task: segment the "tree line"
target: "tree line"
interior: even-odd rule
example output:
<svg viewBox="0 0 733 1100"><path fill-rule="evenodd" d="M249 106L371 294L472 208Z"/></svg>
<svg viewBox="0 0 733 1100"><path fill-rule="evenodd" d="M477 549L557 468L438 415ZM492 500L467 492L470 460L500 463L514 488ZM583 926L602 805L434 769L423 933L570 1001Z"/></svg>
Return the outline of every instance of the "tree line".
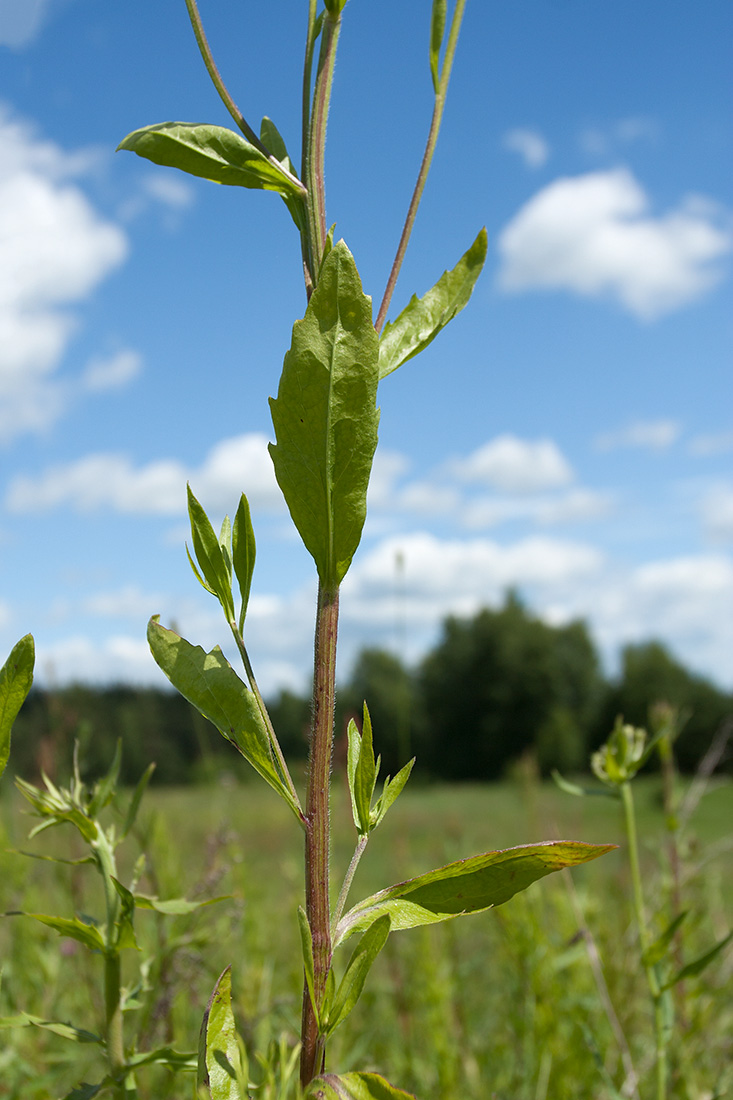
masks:
<svg viewBox="0 0 733 1100"><path fill-rule="evenodd" d="M377 751L381 753L383 774L395 774L410 757L417 756L416 777L454 781L499 779L523 755L530 753L543 775L556 767L566 774L586 770L591 752L606 740L617 715L636 725L647 725L650 706L663 701L678 709L683 723L675 748L680 769L695 770L721 724L733 715L733 697L684 667L656 640L624 648L618 677L604 678L596 648L583 620L553 627L532 615L512 592L499 609L483 609L471 618L447 617L437 644L415 668L408 668L394 653L374 648L363 649L337 697L337 752L345 756L345 730L350 717L360 722L364 700L368 702ZM17 774L34 780L42 771L52 777L67 772L74 741L78 741L83 771L90 776L104 771L119 737L123 743L123 781L134 782L151 760L156 762L156 782L179 784L210 778L224 771L243 772L246 766L212 726L176 692L122 685L96 688L80 684L62 688L33 689L16 723L11 760ZM284 689L267 705L286 756L306 758L311 698Z"/></svg>

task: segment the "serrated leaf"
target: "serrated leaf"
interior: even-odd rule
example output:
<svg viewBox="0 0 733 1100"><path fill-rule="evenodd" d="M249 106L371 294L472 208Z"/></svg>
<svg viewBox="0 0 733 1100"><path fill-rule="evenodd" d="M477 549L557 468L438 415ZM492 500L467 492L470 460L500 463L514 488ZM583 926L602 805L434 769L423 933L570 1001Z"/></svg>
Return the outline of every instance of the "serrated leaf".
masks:
<svg viewBox="0 0 733 1100"><path fill-rule="evenodd" d="M329 1035L347 1018L357 1003L372 965L386 943L390 932L390 916L386 914L379 918L365 931L352 955L334 998L334 1002L328 1015L327 1031Z"/></svg>
<svg viewBox="0 0 733 1100"><path fill-rule="evenodd" d="M232 622L235 618L232 591L232 581L231 562L226 558L220 541L216 534L206 513L188 485L187 490L188 508L194 553L208 588L220 601L228 622Z"/></svg>
<svg viewBox="0 0 733 1100"><path fill-rule="evenodd" d="M239 1047L231 1004L231 967L227 967L216 983L203 1018L200 1035L197 1084L209 1087L211 1100L247 1100L246 1093L240 1085L243 1074Z"/></svg>
<svg viewBox="0 0 733 1100"><path fill-rule="evenodd" d="M292 180L273 162L235 131L214 125L177 122L167 122L141 128L127 135L119 145L118 150L128 150L158 165L177 168L189 174L221 184L273 191L287 198L301 200L303 189L296 181Z"/></svg>
<svg viewBox="0 0 733 1100"><path fill-rule="evenodd" d="M11 740L11 729L32 685L35 656L34 640L32 635L28 634L18 641L14 646L0 671L0 776L8 763Z"/></svg>
<svg viewBox="0 0 733 1100"><path fill-rule="evenodd" d="M480 912L505 902L537 880L556 870L585 863L613 849L616 845L591 845L580 842L554 841L502 850L464 859L392 886L362 901L345 914L337 926L334 947L356 931L365 929L385 913L389 913L394 931L438 922L462 915Z"/></svg>
<svg viewBox="0 0 733 1100"><path fill-rule="evenodd" d="M270 445L276 476L299 534L314 559L321 582L328 591L336 588L346 573L361 537L366 511L366 495L377 438L378 414L376 399L378 376L378 342L372 321L371 299L364 294L354 259L343 241L339 241L327 256L320 279L310 299L304 319L294 324L291 347L286 354L277 398L270 402L277 444Z"/></svg>
<svg viewBox="0 0 733 1100"><path fill-rule="evenodd" d="M486 229L482 229L474 242L452 270L444 272L438 282L419 300L414 294L408 304L395 320L385 325L379 344L379 374L380 380L426 348L438 334L467 304L485 261L487 249Z"/></svg>
<svg viewBox="0 0 733 1100"><path fill-rule="evenodd" d="M720 953L733 939L733 930L728 935L718 942L708 951L680 969L662 988L661 992L668 990L679 982L699 975Z"/></svg>
<svg viewBox="0 0 733 1100"><path fill-rule="evenodd" d="M241 598L241 606L239 620L239 629L242 634L248 604L256 556L256 544L247 497L242 493L234 520L232 535L232 552L233 568L239 585Z"/></svg>
<svg viewBox="0 0 733 1100"><path fill-rule="evenodd" d="M229 664L218 646L208 654L201 647L193 646L174 632L163 628L154 616L148 624L148 640L154 659L173 685L233 744L270 786L280 794L301 821L300 809L282 777L270 743L269 735L254 697Z"/></svg>
<svg viewBox="0 0 733 1100"><path fill-rule="evenodd" d="M349 1073L345 1074L325 1074L314 1079L305 1091L304 1100L417 1100L413 1095L395 1087L378 1074L368 1073Z"/></svg>
<svg viewBox="0 0 733 1100"><path fill-rule="evenodd" d="M402 792L409 778L416 759L413 757L398 773L393 779L388 777L385 781L382 794L378 800L371 814L372 828L376 828L384 818L388 810Z"/></svg>
<svg viewBox="0 0 733 1100"><path fill-rule="evenodd" d="M439 81L439 57L444 35L447 10L447 0L433 0L433 4L431 16L430 49L430 68L435 92L438 93Z"/></svg>

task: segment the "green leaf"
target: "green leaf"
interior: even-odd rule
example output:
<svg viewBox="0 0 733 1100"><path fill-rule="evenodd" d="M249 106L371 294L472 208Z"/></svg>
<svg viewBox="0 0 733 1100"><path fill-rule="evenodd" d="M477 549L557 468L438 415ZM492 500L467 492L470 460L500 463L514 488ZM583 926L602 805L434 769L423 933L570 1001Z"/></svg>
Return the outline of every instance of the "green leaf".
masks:
<svg viewBox="0 0 733 1100"><path fill-rule="evenodd" d="M83 1029L77 1028L70 1024L56 1021L50 1021L28 1013L23 1012L14 1017L8 1017L0 1019L0 1028L35 1026L51 1032L61 1037L77 1042L87 1044L87 1043L102 1044L103 1040L100 1036Z"/></svg>
<svg viewBox="0 0 733 1100"><path fill-rule="evenodd" d="M314 960L313 951L312 934L307 915L303 907L298 906L298 916L305 980L317 1025L320 1030L320 1018L319 1007L316 1002L315 993Z"/></svg>
<svg viewBox="0 0 733 1100"><path fill-rule="evenodd" d="M486 230L482 229L473 244L451 271L446 271L435 285L420 300L414 294L408 304L395 320L385 325L379 344L379 378L384 378L405 362L426 348L438 334L467 304L486 258L487 246Z"/></svg>
<svg viewBox="0 0 733 1100"><path fill-rule="evenodd" d="M647 949L643 954L642 959L645 966L653 966L658 964L665 957L667 950L677 931L689 913L689 909L680 913L663 931L657 938Z"/></svg>
<svg viewBox="0 0 733 1100"><path fill-rule="evenodd" d="M366 495L377 437L378 340L372 324L371 299L364 294L354 259L343 241L339 241L327 256L320 279L310 299L304 319L294 324L291 347L285 357L277 398L270 402L277 444L269 445L278 481L303 542L315 560L321 582L329 590L336 588L346 573L361 536L366 513Z"/></svg>
<svg viewBox="0 0 733 1100"><path fill-rule="evenodd" d="M349 1073L336 1075L325 1074L314 1079L305 1091L304 1100L415 1100L414 1096L392 1085L379 1075L371 1073Z"/></svg>
<svg viewBox="0 0 733 1100"><path fill-rule="evenodd" d="M416 759L413 757L399 772L393 779L387 777L380 797L371 812L371 822L372 828L376 828L381 822L389 809L402 792L409 778Z"/></svg>
<svg viewBox="0 0 733 1100"><path fill-rule="evenodd" d="M142 128L128 134L119 145L117 150L128 150L159 165L177 168L189 174L222 184L274 191L286 198L303 199L303 187L288 177L283 170L236 132L220 126L179 122L167 122Z"/></svg>
<svg viewBox="0 0 733 1100"><path fill-rule="evenodd" d="M64 1100L92 1100L112 1083L110 1077L95 1085L84 1083L72 1089L64 1098Z"/></svg>
<svg viewBox="0 0 733 1100"><path fill-rule="evenodd" d="M15 644L6 661L0 670L0 776L5 769L9 757L12 726L32 686L35 655L33 635L28 634Z"/></svg>
<svg viewBox="0 0 733 1100"><path fill-rule="evenodd" d="M90 818L94 818L103 808L107 806L114 796L120 771L122 756L122 741L118 737L112 763L106 775L96 783L93 794L87 806L87 812Z"/></svg>
<svg viewBox="0 0 733 1100"><path fill-rule="evenodd" d="M364 703L362 732L360 738L354 721L349 722L349 747L355 759L352 767L348 768L354 818L359 835L368 835L371 828L370 816L371 802L375 786L377 771L373 748L373 737L370 717L366 703ZM353 723L353 733L351 727Z"/></svg>
<svg viewBox="0 0 733 1100"><path fill-rule="evenodd" d="M288 153L286 145L276 125L268 116L263 116L260 131L260 139L269 151L292 175L297 175L294 164Z"/></svg>
<svg viewBox="0 0 733 1100"><path fill-rule="evenodd" d="M116 878L112 877L113 884L121 900L121 904L119 914L115 923L116 931L116 939L113 947L118 951L128 948L139 950L134 931L134 921L135 899L133 894Z"/></svg>
<svg viewBox="0 0 733 1100"><path fill-rule="evenodd" d="M619 792L616 788L602 787L583 787L566 780L556 768L551 771L551 776L557 787L566 793L576 796L599 796L615 798L620 798Z"/></svg>
<svg viewBox="0 0 733 1100"><path fill-rule="evenodd" d="M439 57L444 35L447 10L447 0L433 0L433 5L431 19L430 46L430 66L434 88L437 95L439 84Z"/></svg>
<svg viewBox="0 0 733 1100"><path fill-rule="evenodd" d="M27 916L57 931L59 935L76 940L92 950L105 951L106 947L103 935L94 924L87 923L77 918L64 918L41 914L15 911L6 915L20 915Z"/></svg>
<svg viewBox="0 0 733 1100"><path fill-rule="evenodd" d="M390 930L390 918L388 914L384 914L373 923L362 936L350 960L336 993L333 1005L328 1016L327 1031L329 1035L344 1021L354 1008L362 992L368 974L375 960L387 941Z"/></svg>
<svg viewBox="0 0 733 1100"><path fill-rule="evenodd" d="M138 782L128 807L122 831L122 838L125 838L133 827L137 817L142 798L156 766L154 762L148 765L148 766Z"/></svg>
<svg viewBox="0 0 733 1100"><path fill-rule="evenodd" d="M195 1052L180 1052L169 1046L165 1046L146 1052L135 1054L130 1057L125 1065L133 1070L141 1066L153 1064L165 1065L174 1070L197 1070L197 1056Z"/></svg>
<svg viewBox="0 0 733 1100"><path fill-rule="evenodd" d="M231 967L227 967L218 980L212 994L203 1019L200 1033L197 1084L208 1086L212 1100L247 1100L246 1087L242 1087L244 1074L231 1003Z"/></svg>
<svg viewBox="0 0 733 1100"><path fill-rule="evenodd" d="M246 496L242 494L234 520L232 536L232 552L233 568L239 585L241 598L241 607L239 619L239 629L241 634L243 630L246 613L248 605L256 555L256 546L254 532L251 520L249 505Z"/></svg>
<svg viewBox="0 0 733 1100"><path fill-rule="evenodd" d="M162 914L174 916L187 915L203 907L228 899L231 896L225 895L201 901L192 901L182 898L167 899L162 900L154 896L139 894L134 894L135 907L142 909L154 910Z"/></svg>
<svg viewBox="0 0 733 1100"><path fill-rule="evenodd" d="M733 930L721 940L708 951L680 969L671 980L664 984L661 990L663 992L671 988L679 982L699 975L720 953L733 939Z"/></svg>
<svg viewBox="0 0 733 1100"><path fill-rule="evenodd" d="M188 507L194 552L205 581L202 581L189 556L194 571L203 585L219 599L228 622L232 622L235 618L232 591L232 577L231 562L225 553L204 510L188 485L187 489Z"/></svg>
<svg viewBox="0 0 733 1100"><path fill-rule="evenodd" d="M334 937L334 947L356 931L365 929L386 912L390 915L394 931L437 922L463 915L480 912L505 902L535 881L554 871L587 862L613 849L616 845L591 845L580 842L558 841L517 847L464 859L387 888L357 904L340 921Z"/></svg>
<svg viewBox="0 0 733 1100"><path fill-rule="evenodd" d="M148 640L154 659L173 685L233 744L270 786L280 794L301 821L300 807L288 788L272 750L268 732L254 697L229 664L218 646L207 654L201 647L193 646L174 632L165 628L153 616L148 626Z"/></svg>

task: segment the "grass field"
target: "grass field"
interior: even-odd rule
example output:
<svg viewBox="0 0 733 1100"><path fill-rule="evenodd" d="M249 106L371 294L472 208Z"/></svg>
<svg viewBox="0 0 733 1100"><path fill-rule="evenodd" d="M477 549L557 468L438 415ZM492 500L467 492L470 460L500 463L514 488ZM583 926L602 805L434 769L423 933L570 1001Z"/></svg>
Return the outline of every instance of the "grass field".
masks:
<svg viewBox="0 0 733 1100"><path fill-rule="evenodd" d="M625 854L622 848L568 875L554 875L492 912L392 936L372 974L363 1000L334 1041L329 1061L334 1068L377 1069L424 1100L574 1100L615 1098L625 1079L624 1056L637 1068L640 1098L648 1096L652 1050L650 1012L631 921ZM154 790L141 814L139 835L119 851L126 877L142 846L149 856L141 888L158 896L230 897L185 919L140 912L135 923L151 989L141 989L133 1016L145 1045L173 1042L178 1049L195 1050L201 1014L218 973L231 962L239 1027L252 1053L284 1035L291 1044L299 1028L301 972L295 910L301 899L301 835L287 810L264 786L223 783L205 788ZM422 871L480 851L558 838L623 844L618 804L606 799L575 799L550 786L522 779L503 785L408 788L372 841L355 880L352 899ZM0 926L4 971L0 1016L27 1012L94 1030L100 1014L100 962L79 945L27 919L13 916ZM711 1100L733 1088L733 957L729 948L700 978L685 984L678 1038L672 1047L673 1095L680 1100ZM683 907L690 909L683 948L686 959L694 957L728 933L733 899L733 787L727 784L706 794L683 838ZM0 1031L0 1096L29 1100L63 1097L72 1084L99 1078L97 1051L32 1027ZM101 913L102 900L89 867L34 860L6 851L1 854L3 909L60 914ZM671 886L658 782L650 778L637 786L645 883L650 909L669 915ZM73 858L81 855L71 830L55 829L27 843L31 821L7 783L0 804L6 835L4 846ZM348 796L337 778L333 813L335 882L351 856ZM140 1079L142 1097L189 1098L191 1081L155 1070ZM597 947L616 1024L599 992L590 956Z"/></svg>

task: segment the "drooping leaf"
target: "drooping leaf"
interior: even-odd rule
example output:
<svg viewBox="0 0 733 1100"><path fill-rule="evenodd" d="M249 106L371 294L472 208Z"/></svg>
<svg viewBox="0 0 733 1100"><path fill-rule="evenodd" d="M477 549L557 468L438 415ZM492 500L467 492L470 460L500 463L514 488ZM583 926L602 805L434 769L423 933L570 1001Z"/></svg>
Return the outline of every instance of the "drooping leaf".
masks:
<svg viewBox="0 0 733 1100"><path fill-rule="evenodd" d="M15 644L0 671L0 776L5 769L9 757L12 726L32 686L35 655L33 635L28 634Z"/></svg>
<svg viewBox="0 0 733 1100"><path fill-rule="evenodd" d="M300 200L303 193L302 187L238 133L220 126L179 122L167 122L141 128L127 135L119 145L117 150L129 150L158 165L177 168L189 174L222 184L274 191L285 197Z"/></svg>
<svg viewBox="0 0 733 1100"><path fill-rule="evenodd" d="M592 845L579 842L557 841L517 847L464 859L387 888L359 903L343 916L336 930L334 945L342 942L355 931L365 929L386 912L390 915L393 931L437 922L467 914L477 913L505 902L535 881L556 870L585 863L613 849L616 845Z"/></svg>
<svg viewBox="0 0 733 1100"><path fill-rule="evenodd" d="M386 943L390 932L390 916L386 914L377 919L364 933L351 957L337 990L328 1017L327 1031L330 1035L349 1015L357 1003L372 965Z"/></svg>
<svg viewBox="0 0 733 1100"><path fill-rule="evenodd" d="M305 1091L304 1100L417 1100L413 1095L392 1085L379 1075L372 1073L347 1073L345 1074L325 1074L314 1079Z"/></svg>
<svg viewBox="0 0 733 1100"><path fill-rule="evenodd" d="M233 568L239 585L241 598L241 607L239 619L239 629L242 634L248 604L256 555L256 544L249 506L246 496L242 494L234 520L232 536L232 554Z"/></svg>
<svg viewBox="0 0 733 1100"><path fill-rule="evenodd" d="M73 939L83 944L92 950L104 952L106 946L104 938L99 929L93 924L87 923L77 918L65 918L35 913L25 913L17 911L6 915L20 915L27 916L55 930L60 936Z"/></svg>
<svg viewBox="0 0 733 1100"><path fill-rule="evenodd" d="M199 1044L197 1084L207 1086L212 1100L247 1100L246 1088L241 1087L245 1077L231 1004L231 967L227 967L216 983L202 1021Z"/></svg>
<svg viewBox="0 0 733 1100"><path fill-rule="evenodd" d="M61 1037L80 1043L102 1044L103 1040L100 1036L81 1028L77 1028L70 1024L57 1021L52 1021L27 1013L23 1012L13 1017L7 1017L0 1019L0 1028L9 1028L33 1026L49 1031Z"/></svg>
<svg viewBox="0 0 733 1100"><path fill-rule="evenodd" d="M379 344L379 378L383 378L428 346L438 334L467 304L486 258L487 246L486 230L482 229L474 242L452 270L444 272L438 282L419 300L415 294L395 321L386 323Z"/></svg>
<svg viewBox="0 0 733 1100"><path fill-rule="evenodd" d="M430 68L435 92L437 93L439 85L439 57L444 35L447 10L447 0L433 0L433 4L431 16L430 49Z"/></svg>
<svg viewBox="0 0 733 1100"><path fill-rule="evenodd" d="M231 667L218 646L207 654L201 647L193 646L175 632L163 628L154 616L148 624L148 639L154 660L179 692L216 726L225 738L234 744L251 765L284 799L301 821L300 809L283 777L272 749L267 729L253 695Z"/></svg>
<svg viewBox="0 0 733 1100"><path fill-rule="evenodd" d="M220 540L217 536L205 511L188 485L187 490L188 508L194 552L208 590L218 597L229 623L235 619L232 591L232 581L231 560L225 556Z"/></svg>
<svg viewBox="0 0 733 1100"><path fill-rule="evenodd" d="M696 977L713 962L720 953L733 939L733 930L717 943L712 948L696 959L682 967L669 981L664 984L661 991L663 992L671 988L679 982L691 978Z"/></svg>
<svg viewBox="0 0 733 1100"><path fill-rule="evenodd" d="M327 256L320 279L310 299L304 319L294 324L291 347L286 354L277 398L270 402L277 444L269 445L278 481L303 542L313 557L322 583L328 589L336 588L346 573L361 536L366 513L366 495L377 438L378 412L376 405L378 374L378 340L372 324L371 299L364 294L354 259L343 241L339 241Z"/></svg>

